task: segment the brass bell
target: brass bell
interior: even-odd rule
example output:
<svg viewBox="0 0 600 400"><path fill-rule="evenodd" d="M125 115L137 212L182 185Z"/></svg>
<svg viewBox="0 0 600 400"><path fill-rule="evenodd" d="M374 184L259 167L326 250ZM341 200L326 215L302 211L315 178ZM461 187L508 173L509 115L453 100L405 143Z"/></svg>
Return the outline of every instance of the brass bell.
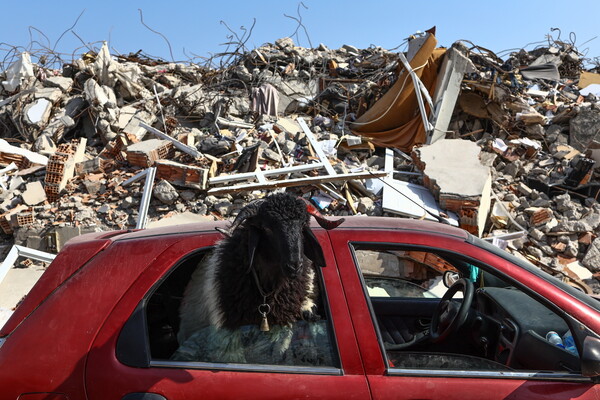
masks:
<svg viewBox="0 0 600 400"><path fill-rule="evenodd" d="M260 326L260 331L265 332L271 331L270 330L270 329L268 321L266 315L263 315L262 320Z"/></svg>

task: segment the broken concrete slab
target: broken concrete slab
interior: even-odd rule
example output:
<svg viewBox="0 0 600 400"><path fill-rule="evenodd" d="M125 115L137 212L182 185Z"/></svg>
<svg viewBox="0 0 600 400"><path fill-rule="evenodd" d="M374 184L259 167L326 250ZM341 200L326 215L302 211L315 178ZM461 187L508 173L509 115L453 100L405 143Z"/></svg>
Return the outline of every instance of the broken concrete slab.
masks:
<svg viewBox="0 0 600 400"><path fill-rule="evenodd" d="M490 168L482 164L479 159L480 147L474 142L458 139L442 139L430 145L426 145L413 150L413 157L419 169L423 172L425 185L434 195L442 208L455 212L459 215L460 226L476 234L481 236L489 213L491 201L491 179Z"/></svg>
<svg viewBox="0 0 600 400"><path fill-rule="evenodd" d="M382 206L384 211L389 213L396 214L419 219L425 219L439 222L439 218L446 219L441 215L446 213L438 205L434 197L426 187L407 182L392 179L390 180L386 179L386 184L383 188L383 199ZM458 218L455 213L450 213L449 223L458 227Z"/></svg>
<svg viewBox="0 0 600 400"><path fill-rule="evenodd" d="M123 130L124 133L134 136L138 140L142 140L148 130L139 124L143 124L150 126L158 119L155 115L148 112L144 110L139 110L130 120L127 124Z"/></svg>
<svg viewBox="0 0 600 400"><path fill-rule="evenodd" d="M476 70L471 61L460 51L456 47L452 47L447 52L440 68L439 76L433 94L433 101L434 107L430 119L433 129L427 133L427 143L430 144L440 139L445 137L456 103L460 91L463 78L465 73L472 72Z"/></svg>
<svg viewBox="0 0 600 400"><path fill-rule="evenodd" d="M35 99L44 98L48 100L53 103L55 103L60 100L63 96L63 94L60 89L54 88L36 88L34 95Z"/></svg>
<svg viewBox="0 0 600 400"><path fill-rule="evenodd" d="M33 125L40 128L46 125L50 116L52 109L52 103L48 99L44 98L39 98L25 107L24 114L25 120L28 124Z"/></svg>
<svg viewBox="0 0 600 400"><path fill-rule="evenodd" d="M119 129L125 129L125 128L129 123L133 117L138 111L138 109L132 106L124 106L126 107L121 107L120 110L117 125L116 123L116 128Z"/></svg>
<svg viewBox="0 0 600 400"><path fill-rule="evenodd" d="M53 87L58 88L64 93L69 93L73 85L73 79L71 78L60 76L52 76L45 79L43 83L45 87Z"/></svg>
<svg viewBox="0 0 600 400"><path fill-rule="evenodd" d="M156 160L171 158L174 154L174 149L173 145L170 141L157 139L149 139L132 144L127 147L127 158L130 163L144 168L153 166Z"/></svg>
<svg viewBox="0 0 600 400"><path fill-rule="evenodd" d="M25 204L32 206L37 205L46 201L47 197L42 184L40 181L35 181L26 184L26 189L21 195Z"/></svg>
<svg viewBox="0 0 600 400"><path fill-rule="evenodd" d="M581 263L592 272L596 272L600 271L600 238L596 238L589 247Z"/></svg>
<svg viewBox="0 0 600 400"><path fill-rule="evenodd" d="M67 241L82 234L81 227L79 226L67 226L63 227L58 227L54 228L49 232L46 235L49 250L56 252L60 252L60 251L65 245Z"/></svg>
<svg viewBox="0 0 600 400"><path fill-rule="evenodd" d="M114 74L118 68L118 63L111 57L107 42L104 42L96 58L93 63L89 65L91 72L98 80L101 85L105 85L114 86Z"/></svg>
<svg viewBox="0 0 600 400"><path fill-rule="evenodd" d="M31 267L29 268L13 268L9 269L5 277L0 283L0 293L3 293L0 297L0 310L13 310L22 299L31 289L45 271L45 269L40 267ZM4 323L10 313L0 313L0 328Z"/></svg>
<svg viewBox="0 0 600 400"><path fill-rule="evenodd" d="M157 176L161 179L166 180L178 186L188 187L196 189L205 190L207 186L209 171L208 169L183 164L168 160L157 160L155 164L157 169Z"/></svg>
<svg viewBox="0 0 600 400"><path fill-rule="evenodd" d="M47 157L25 149L11 145L5 139L0 139L0 163L6 164L10 164L10 162L14 162L21 168L26 168L34 164L43 165L47 165L48 161Z"/></svg>

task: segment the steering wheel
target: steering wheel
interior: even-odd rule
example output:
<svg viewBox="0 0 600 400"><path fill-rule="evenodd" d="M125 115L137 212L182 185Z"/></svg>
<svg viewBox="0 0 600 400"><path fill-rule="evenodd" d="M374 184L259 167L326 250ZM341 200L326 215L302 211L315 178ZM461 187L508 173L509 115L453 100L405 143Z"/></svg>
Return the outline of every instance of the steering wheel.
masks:
<svg viewBox="0 0 600 400"><path fill-rule="evenodd" d="M440 301L433 314L430 327L430 340L435 343L445 340L451 334L457 331L466 321L469 309L473 300L474 290L473 284L470 280L462 278L455 282L446 292ZM458 291L463 291L463 297L462 301L451 300Z"/></svg>

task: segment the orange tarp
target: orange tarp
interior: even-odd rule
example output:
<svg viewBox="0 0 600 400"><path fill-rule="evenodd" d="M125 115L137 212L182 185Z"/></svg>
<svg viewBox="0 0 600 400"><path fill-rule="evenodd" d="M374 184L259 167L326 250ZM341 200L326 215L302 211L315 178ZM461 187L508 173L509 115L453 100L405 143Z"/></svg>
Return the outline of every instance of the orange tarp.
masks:
<svg viewBox="0 0 600 400"><path fill-rule="evenodd" d="M397 81L390 90L350 126L353 133L370 138L377 145L385 147L395 147L408 152L416 144L423 144L426 140L426 135L419 109L413 81L409 73L401 65ZM437 40L431 33L422 46L409 63L428 91L432 94L436 84L439 67L446 51L442 48L436 49ZM430 109L426 104L427 113Z"/></svg>

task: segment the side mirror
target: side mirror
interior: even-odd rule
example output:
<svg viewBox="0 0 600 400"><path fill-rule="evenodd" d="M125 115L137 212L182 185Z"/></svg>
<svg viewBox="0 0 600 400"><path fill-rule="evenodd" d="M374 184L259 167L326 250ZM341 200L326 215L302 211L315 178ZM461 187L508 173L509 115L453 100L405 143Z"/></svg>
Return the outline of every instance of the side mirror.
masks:
<svg viewBox="0 0 600 400"><path fill-rule="evenodd" d="M581 358L581 371L583 376L588 377L596 377L600 376L600 339L591 336L587 336L584 340L583 345L583 350Z"/></svg>
<svg viewBox="0 0 600 400"><path fill-rule="evenodd" d="M443 277L443 282L446 287L449 288L457 281L461 278L460 277L459 273L448 270L444 272Z"/></svg>

